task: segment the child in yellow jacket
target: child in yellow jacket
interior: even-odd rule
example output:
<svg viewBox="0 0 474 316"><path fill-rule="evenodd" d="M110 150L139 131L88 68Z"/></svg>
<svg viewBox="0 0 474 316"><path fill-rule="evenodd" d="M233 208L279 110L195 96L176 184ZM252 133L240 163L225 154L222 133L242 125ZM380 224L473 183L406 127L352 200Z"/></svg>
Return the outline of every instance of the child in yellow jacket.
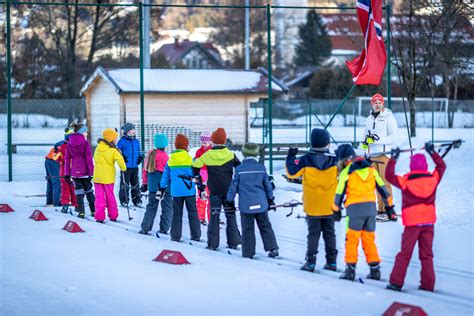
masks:
<svg viewBox="0 0 474 316"><path fill-rule="evenodd" d="M345 252L346 271L341 275L340 279L354 280L356 266L358 259L358 251L359 241L361 240L366 259L370 269L370 273L367 277L371 279L380 280L381 275L379 262L381 262L375 242L375 227L377 210L376 205L376 189L384 200L385 205L389 205L387 200L390 195L387 190L382 179L376 169L372 166L370 161L362 157L357 157L351 145L341 145L336 152L338 159L344 161L343 169L339 175L339 177L333 209L336 212L340 212L343 201L347 211L347 228Z"/></svg>
<svg viewBox="0 0 474 316"><path fill-rule="evenodd" d="M93 157L95 166L94 171L94 184L96 196L95 203L96 212L95 213L95 218L97 222L104 223L105 219L105 208L107 208L108 216L111 221L116 221L118 216L118 211L117 204L114 193L114 184L116 176L115 163L116 161L121 171L125 171L126 167L125 162L121 153L116 147L118 133L114 129L108 128L103 131L103 137L98 140L98 144Z"/></svg>

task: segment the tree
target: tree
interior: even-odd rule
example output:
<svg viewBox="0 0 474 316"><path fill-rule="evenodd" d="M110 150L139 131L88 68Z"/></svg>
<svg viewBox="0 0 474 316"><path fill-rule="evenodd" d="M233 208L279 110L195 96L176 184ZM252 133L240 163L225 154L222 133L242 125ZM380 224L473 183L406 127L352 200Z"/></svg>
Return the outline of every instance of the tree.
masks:
<svg viewBox="0 0 474 316"><path fill-rule="evenodd" d="M306 22L299 25L299 42L296 47L295 52L294 63L298 66L302 67L309 66L319 66L326 59L331 56L332 43L328 35L328 32L322 18L317 14L315 10L308 10L306 17Z"/></svg>
<svg viewBox="0 0 474 316"><path fill-rule="evenodd" d="M433 71L441 59L443 47L449 47L452 39L452 35L460 31L461 21L458 17L463 16L468 9L468 5L461 0L446 0L442 3L435 4L429 0L405 0L400 6L398 20L393 27L393 33L397 35L394 40L394 48L398 57L398 63L396 64L402 78L402 83L406 92L410 110L410 124L411 136L416 136L416 96L419 94L423 84L427 82L433 74Z"/></svg>
<svg viewBox="0 0 474 316"><path fill-rule="evenodd" d="M230 68L243 68L245 63L245 9L241 8L239 9L227 9L219 10L213 19L212 24L218 31L211 33L211 40L224 49L225 54L230 58ZM251 68L256 68L267 64L267 44L266 13L266 9L260 9L252 8L250 11L250 62ZM266 4L266 0L250 0L250 5L262 5Z"/></svg>

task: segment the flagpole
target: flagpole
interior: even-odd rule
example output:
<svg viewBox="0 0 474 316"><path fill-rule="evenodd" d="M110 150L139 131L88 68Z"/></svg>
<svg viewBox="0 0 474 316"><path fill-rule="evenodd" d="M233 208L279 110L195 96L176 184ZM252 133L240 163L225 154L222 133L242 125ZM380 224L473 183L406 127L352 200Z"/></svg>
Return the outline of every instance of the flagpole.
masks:
<svg viewBox="0 0 474 316"><path fill-rule="evenodd" d="M352 94L356 86L354 83L344 98L339 106L334 113L329 121L324 128L326 131L334 119L335 117L342 108L348 99Z"/></svg>

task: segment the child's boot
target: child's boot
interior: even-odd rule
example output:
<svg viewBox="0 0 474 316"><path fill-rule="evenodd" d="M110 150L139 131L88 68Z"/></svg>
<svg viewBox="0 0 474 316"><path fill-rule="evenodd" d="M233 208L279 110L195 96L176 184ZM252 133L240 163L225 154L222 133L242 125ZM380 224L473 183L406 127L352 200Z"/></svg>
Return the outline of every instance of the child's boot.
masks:
<svg viewBox="0 0 474 316"><path fill-rule="evenodd" d="M316 261L316 255L311 255L307 254L305 263L300 269L304 271L314 272L315 271Z"/></svg>
<svg viewBox="0 0 474 316"><path fill-rule="evenodd" d="M356 264L347 264L346 267L346 269L340 277L340 279L344 279L354 281L355 279L355 274Z"/></svg>
<svg viewBox="0 0 474 316"><path fill-rule="evenodd" d="M379 263L375 262L376 263L369 263L370 270L370 274L368 275L367 276L368 279L379 280L381 279L381 274L380 267Z"/></svg>

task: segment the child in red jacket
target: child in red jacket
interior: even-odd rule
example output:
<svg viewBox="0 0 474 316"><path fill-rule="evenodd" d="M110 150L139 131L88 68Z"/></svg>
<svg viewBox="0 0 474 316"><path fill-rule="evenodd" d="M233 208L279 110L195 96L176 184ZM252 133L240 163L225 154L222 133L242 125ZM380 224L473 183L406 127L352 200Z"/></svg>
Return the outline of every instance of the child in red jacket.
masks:
<svg viewBox="0 0 474 316"><path fill-rule="evenodd" d="M387 289L401 291L404 281L409 263L416 243L418 242L419 251L419 255L422 267L421 272L421 282L419 289L433 292L435 283L435 275L433 263L433 253L432 249L434 234L434 225L436 221L436 211L435 207L436 189L445 171L446 166L442 158L435 151L432 143L425 143L425 149L434 161L436 165L434 172L428 171L428 166L425 155L421 154L416 154L411 157L410 168L411 171L403 176L399 176L395 175L395 165L400 152L398 148L392 152L392 157L386 166L386 179L393 185L402 190L402 221L405 228L402 237L401 251L397 254L395 262Z"/></svg>
<svg viewBox="0 0 474 316"><path fill-rule="evenodd" d="M202 225L207 225L206 218L206 212L207 214L207 219L210 220L210 204L207 198L209 195L209 190L207 184L205 187L206 192L206 196L205 200L198 191L197 200L198 217ZM201 134L200 138L201 142L201 146L196 152L194 159L196 159L200 157L206 152L212 148L211 143L211 131L206 131ZM207 169L204 165L200 170L200 175L204 184L206 184L208 178Z"/></svg>

